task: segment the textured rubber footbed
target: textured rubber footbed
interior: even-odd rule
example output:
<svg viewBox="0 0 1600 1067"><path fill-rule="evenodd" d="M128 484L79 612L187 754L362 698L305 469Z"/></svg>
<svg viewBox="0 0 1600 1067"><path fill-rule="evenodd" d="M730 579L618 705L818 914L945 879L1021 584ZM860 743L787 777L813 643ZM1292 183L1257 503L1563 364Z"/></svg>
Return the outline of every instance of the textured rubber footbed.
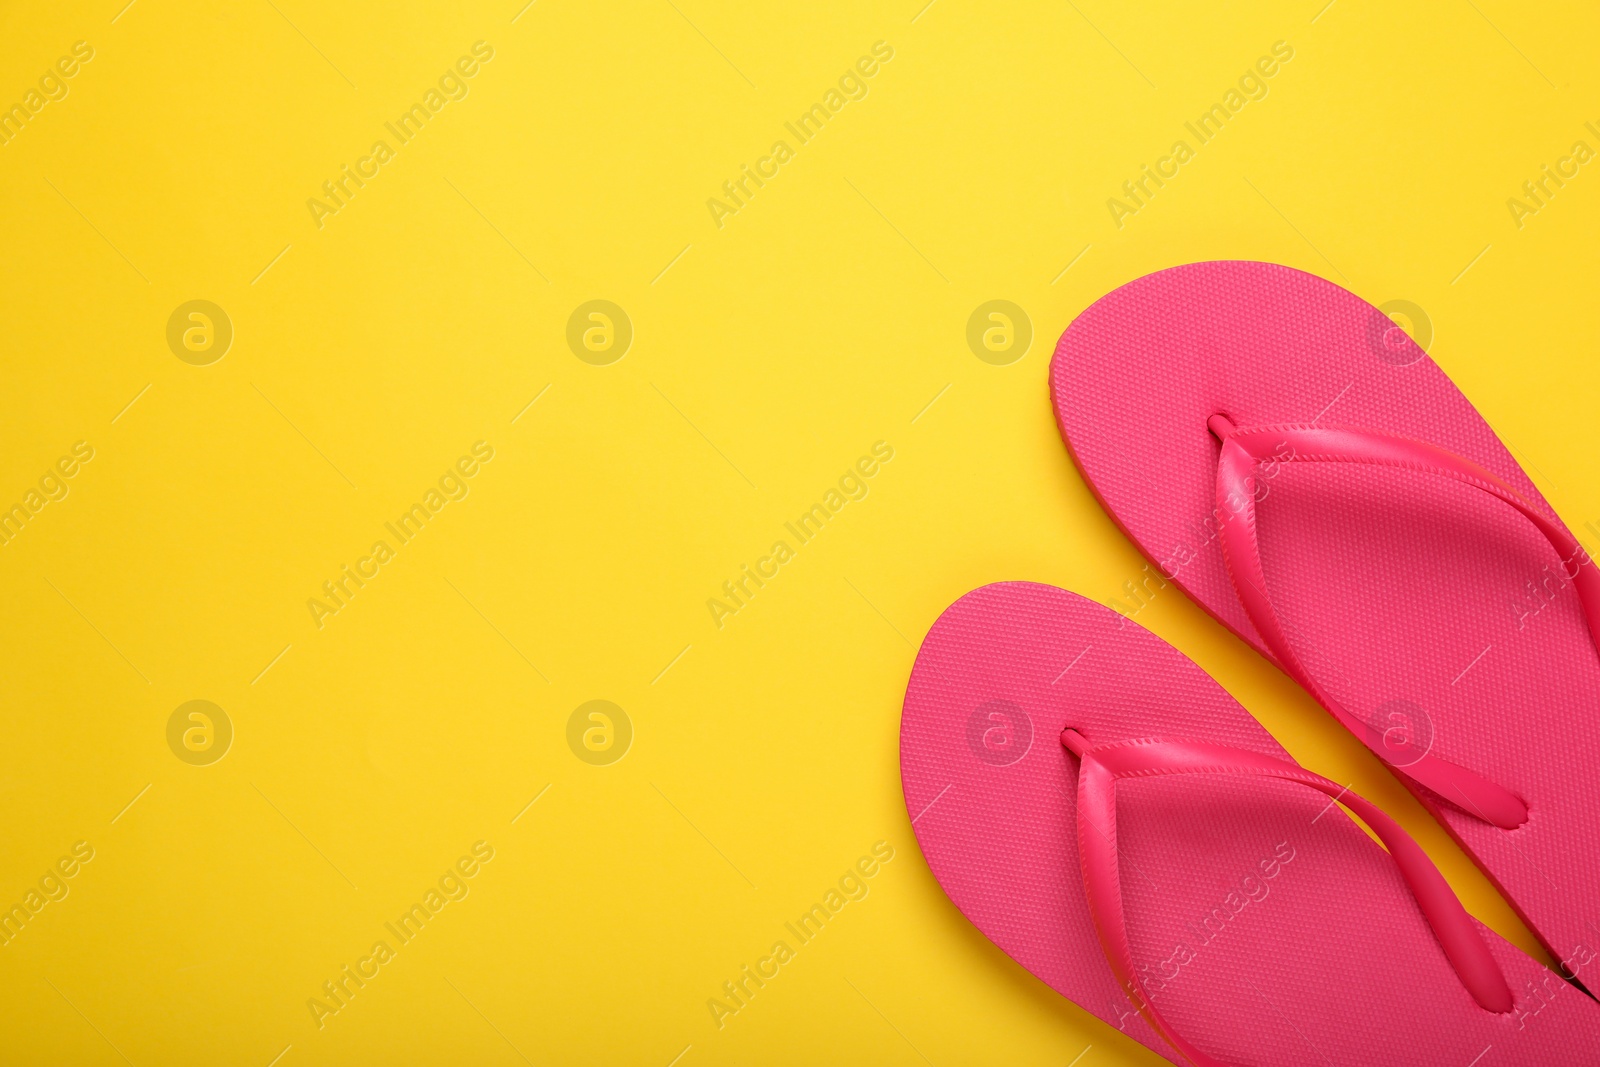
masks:
<svg viewBox="0 0 1600 1067"><path fill-rule="evenodd" d="M1226 1064L1283 1067L1316 1064L1405 1066L1600 1063L1600 1007L1489 930L1484 934L1517 999L1514 1011L1499 1016L1480 1009L1464 990L1388 855L1321 793L1275 780L1187 776L1120 783L1117 831L1130 942L1150 1000L1177 1031ZM901 727L901 769L908 814L929 867L951 900L988 938L1054 990L1166 1057L1178 1057L1131 1008L1103 957L1085 900L1075 831L1076 761L1058 742L1069 724L1093 741L1151 736L1218 743L1289 759L1286 752L1208 674L1162 640L1096 603L1048 585L1012 582L986 586L964 596L942 614L921 645L908 686Z"/></svg>
<svg viewBox="0 0 1600 1067"><path fill-rule="evenodd" d="M1529 804L1530 820L1516 831L1496 830L1419 789L1418 795L1497 884L1553 953L1593 984L1600 969L1600 802L1600 661L1560 558L1529 522L1485 493L1428 474L1351 465L1289 463L1258 479L1258 527L1267 591L1304 666L1338 702L1369 725L1368 744L1381 747L1385 729L1506 787ZM1272 263L1218 262L1174 268L1138 279L1104 297L1077 318L1059 341L1050 374L1058 424L1082 473L1113 518L1151 560L1219 620L1267 655L1229 581L1216 529L1229 518L1214 499L1219 444L1206 429L1207 417L1222 412L1242 428L1291 423L1383 431L1434 443L1490 469L1549 514L1555 515L1505 446L1443 372L1378 309L1330 282Z"/></svg>

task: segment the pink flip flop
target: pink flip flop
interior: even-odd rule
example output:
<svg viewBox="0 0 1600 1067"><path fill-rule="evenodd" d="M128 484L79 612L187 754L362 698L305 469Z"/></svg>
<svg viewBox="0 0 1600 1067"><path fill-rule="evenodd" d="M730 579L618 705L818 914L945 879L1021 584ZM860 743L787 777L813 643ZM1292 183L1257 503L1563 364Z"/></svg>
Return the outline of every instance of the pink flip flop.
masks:
<svg viewBox="0 0 1600 1067"><path fill-rule="evenodd" d="M1209 1067L1385 1064L1390 1067L1594 1064L1600 1056L1600 1006L1468 916L1419 847L1376 807L1301 767L1213 680L1174 648L1106 608L1053 586L1011 581L983 587L961 598L937 620L921 646L908 686L901 728L901 770L908 813L928 866L957 907L999 947L1060 994L1169 1059ZM1360 815L1389 849L1379 848L1333 800Z"/></svg>
<svg viewBox="0 0 1600 1067"><path fill-rule="evenodd" d="M1600 574L1487 423L1424 352L1378 309L1330 282L1280 265L1211 261L1164 270L1118 288L1082 313L1059 340L1050 374L1057 421L1077 465L1111 517L1170 580L1297 681L1396 772L1492 878L1563 966L1573 973L1593 962L1600 939L1600 771L1600 654Z"/></svg>

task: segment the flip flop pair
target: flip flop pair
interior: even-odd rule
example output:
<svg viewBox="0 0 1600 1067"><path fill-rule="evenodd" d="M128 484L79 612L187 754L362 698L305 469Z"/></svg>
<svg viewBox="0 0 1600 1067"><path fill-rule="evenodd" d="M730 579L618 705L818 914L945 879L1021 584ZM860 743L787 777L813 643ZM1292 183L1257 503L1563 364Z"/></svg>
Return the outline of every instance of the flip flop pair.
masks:
<svg viewBox="0 0 1600 1067"><path fill-rule="evenodd" d="M1600 750L1600 583L1590 559L1485 422L1428 356L1379 310L1327 281L1269 263L1204 263L1162 271L1118 289L1085 311L1062 337L1050 372L1057 419L1074 460L1110 515L1163 574L1286 672L1386 761L1497 884L1560 963L1559 974L1536 962L1470 917L1423 852L1381 809L1299 765L1197 665L1128 619L1067 591L1025 582L985 586L951 605L925 637L908 685L900 737L903 785L916 836L934 874L955 904L995 943L1058 992L1166 1057L1203 1067L1308 1064L1600 1064L1600 1008L1576 986L1600 969L1600 871L1594 757Z"/></svg>

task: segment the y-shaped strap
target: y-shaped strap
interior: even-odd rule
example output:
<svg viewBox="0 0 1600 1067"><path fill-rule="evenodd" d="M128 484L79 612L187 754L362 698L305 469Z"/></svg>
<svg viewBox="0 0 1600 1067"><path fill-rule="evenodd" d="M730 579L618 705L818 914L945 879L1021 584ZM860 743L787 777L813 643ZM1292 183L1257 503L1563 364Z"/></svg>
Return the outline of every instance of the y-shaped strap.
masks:
<svg viewBox="0 0 1600 1067"><path fill-rule="evenodd" d="M1564 576L1575 584L1591 635L1600 648L1600 581L1586 552L1564 527L1498 477L1465 458L1420 441L1370 431L1302 426L1276 426L1240 429L1224 416L1214 415L1207 425L1222 442L1216 485L1224 558L1233 586L1254 627L1281 666L1357 737L1367 738L1361 722L1322 688L1296 655L1268 595L1257 535L1255 471L1261 463L1300 462L1344 462L1389 467L1444 477L1480 490L1517 510L1537 528L1562 559ZM1379 750L1375 753L1393 768L1472 815L1504 829L1514 829L1527 820L1527 804L1501 786L1468 769L1427 753L1405 766L1396 766Z"/></svg>
<svg viewBox="0 0 1600 1067"><path fill-rule="evenodd" d="M1189 774L1215 774L1272 778L1308 786L1347 806L1378 836L1394 860L1452 967L1473 999L1485 1010L1503 1014L1513 1008L1513 996L1481 933L1423 849L1383 811L1360 796L1293 763L1246 750L1205 743L1151 738L1093 745L1070 727L1061 733L1062 744L1078 756L1077 836L1088 903L1105 956L1134 1006L1170 1044L1197 1067L1227 1067L1199 1050L1172 1029L1140 990L1128 937L1120 885L1116 839L1116 781L1121 778Z"/></svg>

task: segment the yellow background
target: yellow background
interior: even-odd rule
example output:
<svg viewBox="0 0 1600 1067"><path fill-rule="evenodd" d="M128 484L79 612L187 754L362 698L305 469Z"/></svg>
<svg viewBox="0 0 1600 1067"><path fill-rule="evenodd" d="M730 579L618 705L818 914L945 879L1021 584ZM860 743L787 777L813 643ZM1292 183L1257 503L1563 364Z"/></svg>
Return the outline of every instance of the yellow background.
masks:
<svg viewBox="0 0 1600 1067"><path fill-rule="evenodd" d="M1432 320L1432 354L1503 434L1574 530L1600 517L1593 439L1599 177L1591 164L1519 230L1505 202L1600 120L1592 47L1600 22L1581 6L1471 2L1184 5L949 0L766 6L710 0L369 3L103 1L6 5L0 16L0 103L16 101L80 38L96 55L0 154L0 314L4 314L0 502L9 505L79 439L96 455L0 554L4 636L0 902L10 906L78 839L96 855L0 954L0 1055L8 1064L675 1063L1123 1064L1157 1059L1045 989L970 928L938 890L914 844L897 780L898 707L917 642L947 603L987 581L1039 579L1112 603L1143 563L1092 501L1057 438L1045 384L1054 338L1095 297L1150 270L1210 257L1276 260L1332 278L1373 302L1413 300ZM1381 801L1423 839L1478 916L1531 946L1499 897L1354 739L1173 589L1138 616L1227 685L1304 763ZM869 489L720 630L705 604L879 439L896 449ZM719 1031L705 1004L879 839L897 854L828 928ZM496 859L321 1030L306 1003L480 838ZM1105 203L1281 39L1295 58L1145 209L1115 227ZM305 204L480 39L495 57L343 210L317 227ZM496 457L321 630L305 605L479 439ZM720 230L705 204L880 39L895 58ZM593 698L616 702L634 724L632 751L609 767L581 763L565 740L568 715ZM1032 349L1006 367L980 362L964 340L968 315L991 298L1016 301L1032 319ZM167 717L192 698L219 704L237 733L220 763L190 767L167 748ZM167 317L192 298L225 308L236 336L220 362L192 367L167 349ZM591 298L624 307L635 337L623 360L593 367L567 348L567 317Z"/></svg>

